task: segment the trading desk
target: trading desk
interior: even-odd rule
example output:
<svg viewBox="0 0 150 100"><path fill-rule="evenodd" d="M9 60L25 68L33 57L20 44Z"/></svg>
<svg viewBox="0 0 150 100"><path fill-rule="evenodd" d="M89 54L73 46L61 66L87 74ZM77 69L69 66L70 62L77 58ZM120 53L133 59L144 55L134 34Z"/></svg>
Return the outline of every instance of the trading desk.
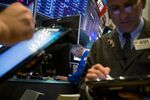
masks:
<svg viewBox="0 0 150 100"><path fill-rule="evenodd" d="M39 95L37 99L38 100L57 100L58 95L61 94L74 94L78 93L78 90L77 85L73 84L68 83L70 82L65 81L49 80L45 80L29 79L23 79L13 78L1 84L0 85L0 98L3 98L3 100L20 100L20 99L24 93L27 89L36 91L45 94L43 95Z"/></svg>

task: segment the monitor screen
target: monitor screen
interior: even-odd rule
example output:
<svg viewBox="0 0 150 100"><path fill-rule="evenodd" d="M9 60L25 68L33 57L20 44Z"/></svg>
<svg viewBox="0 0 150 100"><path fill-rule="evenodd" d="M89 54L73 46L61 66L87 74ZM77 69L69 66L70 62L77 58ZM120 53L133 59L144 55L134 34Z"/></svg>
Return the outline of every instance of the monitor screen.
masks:
<svg viewBox="0 0 150 100"><path fill-rule="evenodd" d="M97 12L97 11L94 6L94 2L91 0L38 0L37 3L37 12L41 13L45 15L49 16L50 19L54 19L72 16L79 15L81 15L81 21L79 29L80 33L80 39L78 43L86 47L89 47L92 43L93 42L97 39L100 31L101 31L99 27L101 23L100 18L99 20L99 16Z"/></svg>
<svg viewBox="0 0 150 100"><path fill-rule="evenodd" d="M101 0L37 0L37 4L36 8L38 21L37 19L36 27L37 26L41 26L42 22L42 20L46 19L54 19L71 16L81 15L81 22L80 26L79 33L76 34L80 34L80 40L77 42L80 44L84 46L89 48L94 41L99 37L99 34L101 31L100 27L102 22L101 21L99 18L99 16L97 10L98 7L95 7L97 2ZM20 2L29 7L33 12L33 0L17 0ZM11 0L5 1L6 0L2 0L4 4L5 3L9 1L9 4ZM42 18L38 18L40 16L42 16ZM14 1L16 0L12 0ZM44 16L44 19L43 18Z"/></svg>
<svg viewBox="0 0 150 100"><path fill-rule="evenodd" d="M23 41L7 49L0 54L0 81L4 79L3 78L9 77L11 75L9 74L14 74L17 69L19 68L28 61L32 58L34 57L45 49L51 45L62 36L68 32L64 29L59 29L44 28L40 28L42 29L38 29L34 34L33 38L29 40Z"/></svg>
<svg viewBox="0 0 150 100"><path fill-rule="evenodd" d="M37 12L40 13L44 14L45 15L50 17L48 18L58 18L66 16L70 16L80 14L84 16L85 15L87 6L88 0L37 0Z"/></svg>
<svg viewBox="0 0 150 100"><path fill-rule="evenodd" d="M87 41L84 43L86 43L85 47L90 48L93 42L98 39L101 31L101 23L102 23L96 9L95 9L93 0L88 0L88 6L87 4L86 14L82 19L81 24L82 22L81 27L81 33L82 31L80 38L82 38L82 41ZM87 38L84 37L87 36L88 36L88 41ZM86 35L83 35L84 32Z"/></svg>
<svg viewBox="0 0 150 100"><path fill-rule="evenodd" d="M68 34L68 37L64 38L66 39L62 41L64 42L68 42L74 44L78 44L79 42L80 28L81 20L81 16L79 15L73 15L75 16L70 16L54 19L52 19L44 20L42 24L43 27L63 27L73 30L69 33L71 34Z"/></svg>

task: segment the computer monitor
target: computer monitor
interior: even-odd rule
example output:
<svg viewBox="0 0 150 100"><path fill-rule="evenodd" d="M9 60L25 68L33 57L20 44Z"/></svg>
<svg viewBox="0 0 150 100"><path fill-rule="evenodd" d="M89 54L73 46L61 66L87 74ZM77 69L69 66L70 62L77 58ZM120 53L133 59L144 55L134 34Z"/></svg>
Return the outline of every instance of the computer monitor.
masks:
<svg viewBox="0 0 150 100"><path fill-rule="evenodd" d="M71 0L41 0L37 0L37 15L41 16L48 17L49 21L55 21L55 19L67 18L65 17L80 15L81 17L81 23L79 28L79 32L78 34L80 38L77 42L77 43L82 45L86 47L91 41L93 41L92 42L96 40L98 36L100 30L98 26L100 25L100 21L99 18L98 13L97 13L92 0L75 0L77 1ZM39 20L43 20L40 18L38 18L38 26L40 26ZM77 23L78 25L78 22Z"/></svg>
<svg viewBox="0 0 150 100"><path fill-rule="evenodd" d="M96 41L99 37L101 31L101 27L100 29L102 23L96 9L94 5L95 5L93 1L94 0L88 0L87 8L86 11L85 16L83 16L81 20L82 20L81 23L81 32L86 33L84 34L81 33L81 37L79 37L83 39L82 40L81 42L80 40L81 44L83 40L84 43L85 41L84 45L86 48L90 48L94 41ZM84 38L87 37L89 38Z"/></svg>
<svg viewBox="0 0 150 100"><path fill-rule="evenodd" d="M97 40L99 38L101 30L101 24L104 23L100 20L100 16L98 14L96 7L94 7L94 3L93 0L86 0L82 1L83 2L85 3L84 8L84 12L81 12L78 14L75 15L80 15L81 17L79 29L78 28L79 32L78 34L79 36L79 40L78 44L80 44L85 47L88 48L90 48L93 42ZM72 15L70 14L70 19L71 17L72 16L76 16L72 14ZM78 22L76 21L73 22L78 24ZM81 0L79 0L80 2L81 2Z"/></svg>
<svg viewBox="0 0 150 100"><path fill-rule="evenodd" d="M37 4L36 8L37 14L37 21L36 25L37 27L42 26L42 21L46 19L48 19L52 21L56 19L59 19L67 17L72 16L80 15L81 16L81 20L80 25L78 32L79 37L76 43L78 43L84 46L85 47L89 48L94 41L98 38L101 31L101 29L100 27L103 22L101 22L101 21L98 14L98 8L95 2L99 0L79 0L75 1L69 0L37 0ZM28 6L32 4L33 0L19 0L19 1ZM5 2L7 1L3 0L1 1L5 1ZM7 0L10 1L12 1L11 0ZM31 8L30 6L29 8ZM13 0L14 1L16 0ZM77 23L78 25L78 22Z"/></svg>
<svg viewBox="0 0 150 100"><path fill-rule="evenodd" d="M81 16L79 15L74 15L74 16L60 17L62 18L52 19L44 20L42 24L42 27L63 27L67 28L71 30L71 31L67 36L69 37L64 38L62 42L69 42L73 44L79 44L79 42L80 36L79 38L80 34L80 30L81 20Z"/></svg>
<svg viewBox="0 0 150 100"><path fill-rule="evenodd" d="M71 16L75 15L80 14L84 16L85 15L87 6L88 0L37 0L37 12L47 16L52 19L60 18L63 17L67 16Z"/></svg>
<svg viewBox="0 0 150 100"><path fill-rule="evenodd" d="M37 56L47 48L55 42L60 38L70 31L63 28L54 28L56 29L48 28L42 28L40 29L39 29L35 32L33 37L32 39L23 41L16 44L9 48L8 48L0 53L0 82L6 79L12 75L20 69L24 67L25 65L26 64L35 57Z"/></svg>

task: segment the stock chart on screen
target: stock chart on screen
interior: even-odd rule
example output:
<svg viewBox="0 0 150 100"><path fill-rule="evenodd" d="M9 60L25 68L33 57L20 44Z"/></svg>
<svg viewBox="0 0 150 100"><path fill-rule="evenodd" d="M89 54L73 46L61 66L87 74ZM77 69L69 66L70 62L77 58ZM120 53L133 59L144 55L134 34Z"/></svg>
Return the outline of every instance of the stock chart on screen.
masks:
<svg viewBox="0 0 150 100"><path fill-rule="evenodd" d="M37 0L37 12L38 12L50 17L51 18L57 18L66 16L70 16L80 14L84 16L86 12L86 8L87 6L88 0Z"/></svg>

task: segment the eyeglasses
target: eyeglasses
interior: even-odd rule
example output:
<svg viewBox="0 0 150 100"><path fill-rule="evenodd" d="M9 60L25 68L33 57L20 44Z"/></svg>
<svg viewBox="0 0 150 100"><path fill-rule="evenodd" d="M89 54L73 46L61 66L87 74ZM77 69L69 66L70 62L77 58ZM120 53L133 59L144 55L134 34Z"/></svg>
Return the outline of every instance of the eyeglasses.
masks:
<svg viewBox="0 0 150 100"><path fill-rule="evenodd" d="M140 3L140 0L137 0L137 2L129 4L127 4L125 5L124 10L126 13L131 13L135 7L136 6ZM121 12L120 8L118 6L110 8L111 13L113 13L115 15L119 15Z"/></svg>

